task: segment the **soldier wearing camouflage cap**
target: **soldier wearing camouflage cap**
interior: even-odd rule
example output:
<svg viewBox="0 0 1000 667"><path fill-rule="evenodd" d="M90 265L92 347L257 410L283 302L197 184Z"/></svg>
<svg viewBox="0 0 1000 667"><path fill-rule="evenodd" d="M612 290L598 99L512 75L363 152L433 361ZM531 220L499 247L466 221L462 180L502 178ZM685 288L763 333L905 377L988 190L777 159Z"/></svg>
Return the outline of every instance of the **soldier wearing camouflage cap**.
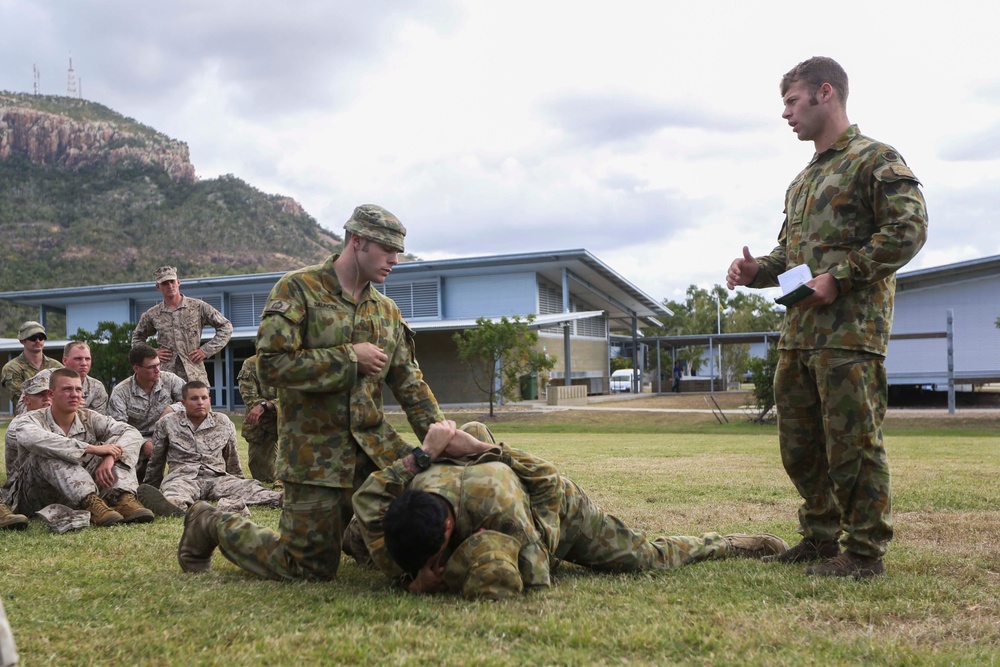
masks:
<svg viewBox="0 0 1000 667"><path fill-rule="evenodd" d="M276 283L264 308L257 336L257 373L260 383L277 389L278 439L277 477L285 488L279 531L260 526L236 514L219 511L206 504L195 504L188 512L177 556L182 569L191 573L208 569L216 545L230 561L259 576L281 580L333 578L338 570L343 531L352 514L351 495L373 471L390 465L412 449L384 418L382 392L387 386L407 415L411 426L421 439L432 424L444 418L415 358L414 334L404 321L396 304L373 287L387 279L404 247L405 228L393 214L375 204L356 207L346 225L342 254L331 256L325 263L290 272Z"/></svg>
<svg viewBox="0 0 1000 667"><path fill-rule="evenodd" d="M44 350L47 334L45 327L41 323L34 321L28 321L23 323L19 330L18 338L24 349L22 353L4 365L0 373L0 387L9 397L11 401L11 410L16 414L24 414L23 404L19 401L23 383L44 369L62 368L62 364L44 354Z"/></svg>
<svg viewBox="0 0 1000 667"><path fill-rule="evenodd" d="M602 511L575 482L560 474L553 464L502 443L498 443L485 425L473 422L457 430L453 421L433 424L421 447L394 464L370 476L353 497L357 524L373 563L389 576L409 575L408 590L417 594L448 590L469 597L504 598L526 589L551 586L551 571L561 559L601 571L666 570L709 559L736 557L755 558L784 551L789 545L774 535L726 535L708 532L698 537L663 537L652 539Z"/></svg>
<svg viewBox="0 0 1000 667"><path fill-rule="evenodd" d="M22 464L28 455L28 450L20 446L18 440L19 425L25 419L25 413L49 407L51 403L50 378L53 369L46 368L23 383L18 408L19 415L9 424L5 438L5 467L7 479L0 491L0 499L4 504L0 504L0 529L10 528L21 529L27 526L28 518L24 515L11 513L7 505L13 503L12 495L14 484Z"/></svg>
<svg viewBox="0 0 1000 667"><path fill-rule="evenodd" d="M203 300L183 295L177 269L171 266L163 266L154 271L155 288L161 293L163 300L142 314L132 334L132 347L145 343L149 337L156 335L158 357L164 371L173 373L185 381L197 380L211 384L203 361L221 352L230 339L233 329L231 322L215 308ZM202 343L202 332L205 327L215 328L215 335L209 341Z"/></svg>
<svg viewBox="0 0 1000 667"><path fill-rule="evenodd" d="M788 306L778 347L781 351L774 382L782 463L803 500L799 512L800 544L772 560L789 564L825 559L825 563L806 569L807 575L869 577L884 573L882 558L892 537L890 477L881 431L887 404L887 381L884 361L892 323L896 272L914 257L927 240L927 212L918 179L894 149L862 135L847 117L848 78L842 67L830 58L814 57L797 65L782 78L783 116L801 141L813 141L815 155L786 191L785 219L771 254L754 258L746 246L727 272L727 286L772 287L784 271L805 264L815 277L807 283L814 293Z"/></svg>

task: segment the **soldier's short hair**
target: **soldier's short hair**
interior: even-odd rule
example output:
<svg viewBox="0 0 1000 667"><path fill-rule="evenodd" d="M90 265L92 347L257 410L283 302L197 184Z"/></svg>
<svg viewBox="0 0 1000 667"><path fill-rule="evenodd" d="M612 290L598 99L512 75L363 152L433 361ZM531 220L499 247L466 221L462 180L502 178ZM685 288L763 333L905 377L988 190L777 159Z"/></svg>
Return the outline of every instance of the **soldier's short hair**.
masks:
<svg viewBox="0 0 1000 667"><path fill-rule="evenodd" d="M141 366L146 359L157 357L157 351L146 343L138 343L132 347L129 353L129 363L133 366L137 365Z"/></svg>
<svg viewBox="0 0 1000 667"><path fill-rule="evenodd" d="M63 357L68 357L72 351L77 348L85 348L90 349L88 343L84 341L70 341L64 348L63 353Z"/></svg>
<svg viewBox="0 0 1000 667"><path fill-rule="evenodd" d="M810 94L810 101L814 103L816 93L823 83L829 83L838 94L842 106L846 106L849 91L848 78L845 70L833 58L817 56L799 63L782 77L780 88L783 97L794 82L803 81L808 85Z"/></svg>
<svg viewBox="0 0 1000 667"><path fill-rule="evenodd" d="M444 500L438 496L421 490L408 489L392 501L383 518L384 540L390 555L403 571L414 576L441 547L445 539L445 523L449 512Z"/></svg>
<svg viewBox="0 0 1000 667"><path fill-rule="evenodd" d="M65 368L59 368L57 369L53 369L49 379L49 388L54 389L57 382L57 379L62 377L71 378L82 379L79 373L71 369Z"/></svg>
<svg viewBox="0 0 1000 667"><path fill-rule="evenodd" d="M186 399L188 396L190 390L195 389L209 389L208 385L204 382L199 380L191 380L183 385L182 390L182 398Z"/></svg>

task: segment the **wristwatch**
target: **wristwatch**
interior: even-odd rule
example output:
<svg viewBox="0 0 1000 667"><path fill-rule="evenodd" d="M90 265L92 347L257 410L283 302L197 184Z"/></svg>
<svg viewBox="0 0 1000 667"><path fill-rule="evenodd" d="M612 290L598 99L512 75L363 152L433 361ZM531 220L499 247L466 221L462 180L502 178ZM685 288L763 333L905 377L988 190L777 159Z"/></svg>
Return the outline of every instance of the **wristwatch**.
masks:
<svg viewBox="0 0 1000 667"><path fill-rule="evenodd" d="M422 471L426 470L431 466L432 460L429 454L427 454L422 448L418 447L413 449L411 453L417 468Z"/></svg>

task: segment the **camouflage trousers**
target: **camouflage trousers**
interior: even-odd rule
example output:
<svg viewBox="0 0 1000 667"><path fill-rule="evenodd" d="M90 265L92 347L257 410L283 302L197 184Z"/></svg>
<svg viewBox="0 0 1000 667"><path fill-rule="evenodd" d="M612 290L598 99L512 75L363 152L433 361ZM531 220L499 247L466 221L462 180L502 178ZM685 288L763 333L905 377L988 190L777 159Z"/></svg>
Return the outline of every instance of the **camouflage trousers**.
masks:
<svg viewBox="0 0 1000 667"><path fill-rule="evenodd" d="M273 508L281 507L282 493L264 488L257 480L238 477L231 475L180 475L172 478L169 473L162 483L160 489L166 499L181 508L186 510L190 505L199 500L217 501L225 498L243 501L245 505L261 505Z"/></svg>
<svg viewBox="0 0 1000 667"><path fill-rule="evenodd" d="M844 533L844 548L864 556L883 556L892 537L890 473L883 441L882 426L887 404L887 382L883 356L848 350L824 349L820 350L783 350L775 373L774 384L781 455L784 468L804 501L798 512L801 535L819 540L836 540Z"/></svg>
<svg viewBox="0 0 1000 667"><path fill-rule="evenodd" d="M278 531L257 525L237 514L224 511L218 523L219 549L224 556L238 566L263 578L278 580L314 579L329 580L334 578L339 567L342 535L353 514L351 499L354 492L377 467L360 451L355 469L354 488L335 488L284 481L284 497Z"/></svg>
<svg viewBox="0 0 1000 667"><path fill-rule="evenodd" d="M276 423L272 431L259 425L251 428L244 426L241 433L248 444L248 467L251 475L254 479L267 483L273 483L276 478L277 436Z"/></svg>
<svg viewBox="0 0 1000 667"><path fill-rule="evenodd" d="M698 537L688 536L659 537L651 540L644 532L631 528L615 516L606 513L588 497L585 491L569 478L562 477L566 489L560 528L560 538L556 558L602 571L626 572L644 570L668 570L692 563L725 556L729 547L719 533L706 533Z"/></svg>
<svg viewBox="0 0 1000 667"><path fill-rule="evenodd" d="M114 503L122 492L136 493L138 485L134 470L119 462L114 463L115 482L109 489L100 489L94 479L94 474L104 457L87 455L77 464L60 459L31 455L24 461L15 481L11 492L13 510L31 517L39 510L53 503L65 504L73 508L79 508L81 501L93 492Z"/></svg>

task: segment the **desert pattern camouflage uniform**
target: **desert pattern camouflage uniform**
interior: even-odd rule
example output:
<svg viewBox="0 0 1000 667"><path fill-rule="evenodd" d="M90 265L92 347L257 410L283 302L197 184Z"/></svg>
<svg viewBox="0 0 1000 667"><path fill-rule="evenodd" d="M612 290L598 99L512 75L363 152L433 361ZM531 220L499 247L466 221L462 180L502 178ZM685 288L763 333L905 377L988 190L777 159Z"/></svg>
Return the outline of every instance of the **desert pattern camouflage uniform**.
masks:
<svg viewBox="0 0 1000 667"><path fill-rule="evenodd" d="M333 578L339 565L342 534L352 512L351 495L374 470L385 467L413 449L384 421L382 391L387 384L400 404L418 438L422 441L431 423L445 419L415 359L413 335L393 302L369 285L357 304L343 291L334 269L335 254L322 264L287 273L272 290L259 327L257 344L259 380L278 389L279 429L277 475L284 483L284 499L278 531L260 527L233 513L224 513L218 528L220 551L239 567L271 579ZM378 376L359 375L354 344L368 341L382 348L389 359Z"/></svg>
<svg viewBox="0 0 1000 667"><path fill-rule="evenodd" d="M893 148L864 137L853 124L824 152L816 155L786 191L785 220L776 247L769 256L756 258L761 267L751 287L776 286L778 274L796 265L807 264L815 275L829 273L836 279L840 297L827 307L788 308L779 345L782 351L774 383L783 465L804 501L799 511L800 534L820 540L833 540L845 532L844 547L863 556L883 556L892 537L890 476L882 436L887 387L884 362L892 321L896 271L908 263L925 243L927 231L926 207L916 177Z"/></svg>
<svg viewBox="0 0 1000 667"><path fill-rule="evenodd" d="M169 501L184 509L199 500L217 501L226 498L241 500L247 505L263 505L274 508L280 507L281 494L264 488L256 480L244 478L238 452L235 426L225 414L209 412L201 424L196 428L183 411L166 416L157 422L153 434L153 451L143 482L158 487ZM169 473L163 477L165 463L169 468Z"/></svg>
<svg viewBox="0 0 1000 667"><path fill-rule="evenodd" d="M31 516L38 510L52 503L60 503L76 508L87 495L95 493L108 500L114 505L122 492L135 493L138 485L135 468L142 441L140 433L129 425L87 409L79 409L67 436L53 420L50 407L29 412L8 426L15 429L18 446L27 451L12 490L13 504L17 512ZM122 447L123 455L113 466L116 482L108 489L99 489L92 476L104 457L84 454L87 445L116 443Z"/></svg>
<svg viewBox="0 0 1000 667"><path fill-rule="evenodd" d="M16 414L23 414L26 410L20 400L22 384L42 370L62 368L63 366L60 362L43 354L43 368L35 368L23 353L16 357L5 364L0 372L0 386L10 398L12 411Z"/></svg>
<svg viewBox="0 0 1000 667"><path fill-rule="evenodd" d="M551 586L551 570L562 560L604 571L664 570L725 555L728 547L721 535L711 532L698 537L661 537L653 540L600 509L575 482L559 474L553 464L502 443L496 449L462 461L440 459L426 471L413 475L400 461L370 477L354 496L355 512L374 564L391 577L402 573L385 548L381 520L392 501L408 488L436 494L448 501L455 515L455 528L446 555L450 555L464 541L482 530L495 531L515 537L520 544L518 566L524 587ZM462 428L488 443L494 441L484 426L472 422Z"/></svg>
<svg viewBox="0 0 1000 667"><path fill-rule="evenodd" d="M127 423L138 429L145 439L151 440L155 424L167 407L174 406L175 411L182 409L177 403L182 400L182 390L185 383L179 376L163 370L159 379L148 396L132 375L114 387L109 401L108 416Z"/></svg>
<svg viewBox="0 0 1000 667"><path fill-rule="evenodd" d="M188 353L200 348L209 359L223 349L229 341L233 330L231 322L211 305L199 299L182 296L182 302L175 310L169 310L164 302L160 302L142 314L132 336L132 345L143 343L155 333L158 347L172 350L174 355L172 364L166 365L163 370L170 371L187 381L199 380L211 386L204 363L190 361ZM201 343L202 330L206 325L215 328L215 336L205 344Z"/></svg>
<svg viewBox="0 0 1000 667"><path fill-rule="evenodd" d="M108 392L102 382L88 375L83 382L83 407L93 410L102 414L107 415L109 398Z"/></svg>
<svg viewBox="0 0 1000 667"><path fill-rule="evenodd" d="M277 419L277 391L273 388L260 383L257 373L257 356L255 355L244 361L237 378L240 392L247 411L267 400L269 407L266 408L256 424L250 425L245 420L241 432L248 445L248 465L251 475L257 480L268 483L274 482L276 477L277 435L278 430Z"/></svg>

